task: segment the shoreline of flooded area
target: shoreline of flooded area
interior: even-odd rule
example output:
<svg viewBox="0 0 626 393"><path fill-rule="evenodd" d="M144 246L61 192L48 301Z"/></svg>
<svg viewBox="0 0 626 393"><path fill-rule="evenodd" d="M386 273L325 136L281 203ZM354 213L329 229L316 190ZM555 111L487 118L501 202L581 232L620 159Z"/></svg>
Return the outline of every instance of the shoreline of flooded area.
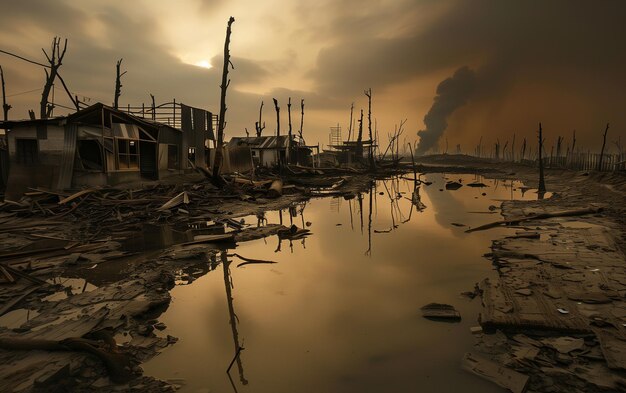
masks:
<svg viewBox="0 0 626 393"><path fill-rule="evenodd" d="M300 240L282 240L277 236L239 244L235 250L216 255L215 270L171 290L172 301L167 311L158 319L168 327L162 333L178 337L179 341L143 366L146 374L181 385L183 391L249 391L253 392L324 391L404 391L418 389L424 391L503 391L496 386L461 370L462 355L472 349L473 339L470 328L478 325L480 299L470 299L461 293L472 291L476 283L495 274L491 264L481 256L489 249L493 237L512 232L507 229L478 234L465 234L464 229L498 219L498 204L504 199L538 197L518 182L490 180L472 175L454 175L430 174L420 178L424 183L418 188L419 204L415 201L413 180L400 177L373 182L371 189L352 198L317 198L281 211L266 212L264 217L252 216L244 217L245 224L254 226L263 222L287 225L309 226L312 234ZM419 307L432 302L453 304L463 317L459 323L437 322L420 317ZM240 266L240 256L277 263ZM459 182L463 185L481 183L485 186L446 189L446 183ZM226 369L233 359L235 363L227 375Z"/></svg>

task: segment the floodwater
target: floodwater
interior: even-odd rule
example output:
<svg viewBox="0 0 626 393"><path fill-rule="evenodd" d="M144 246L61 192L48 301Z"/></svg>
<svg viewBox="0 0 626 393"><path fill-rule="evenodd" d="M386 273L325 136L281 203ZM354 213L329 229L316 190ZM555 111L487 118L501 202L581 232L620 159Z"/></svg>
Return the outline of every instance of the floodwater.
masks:
<svg viewBox="0 0 626 393"><path fill-rule="evenodd" d="M464 353L472 350L473 340L470 327L479 325L480 298L472 300L461 295L483 279L497 276L489 261L481 256L489 250L491 239L512 230L502 228L466 234L465 229L502 218L494 208L501 200L538 198L536 192L521 189L518 182L498 182L473 176L436 174L421 177L434 184L420 187L421 201L426 207L420 212L411 203L414 182L400 178L376 182L373 190L349 200L341 198L319 198L280 212L267 212L265 217L269 223L295 224L310 229L312 233L304 239L279 241L277 236L240 244L237 248L218 255L212 270L188 284L174 287L170 308L158 319L168 326L161 334L169 334L181 339L143 366L146 374L182 385L182 392L503 392L500 388L463 370L460 363ZM462 320L457 323L432 321L421 317L420 307L432 302L452 304L462 314ZM445 178L467 184L477 180L489 185L484 188L462 187L455 191L445 189ZM234 253L244 257L278 262L274 264L249 264L237 267L242 261ZM245 223L257 226L258 216L245 217ZM243 348L227 373L239 347Z"/></svg>

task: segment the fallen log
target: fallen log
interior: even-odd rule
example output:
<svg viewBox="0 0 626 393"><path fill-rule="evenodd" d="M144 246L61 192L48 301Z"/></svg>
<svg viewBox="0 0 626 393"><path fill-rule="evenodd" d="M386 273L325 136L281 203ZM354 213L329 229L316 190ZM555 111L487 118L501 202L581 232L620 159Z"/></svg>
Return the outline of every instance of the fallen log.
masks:
<svg viewBox="0 0 626 393"><path fill-rule="evenodd" d="M467 233L489 229L503 225L517 224L526 221L542 219L558 217L579 216L589 214L593 214L601 212L603 209L600 207L592 207L590 208L560 211L549 213L543 213L522 217L518 217L501 221L497 221L466 230L465 232Z"/></svg>
<svg viewBox="0 0 626 393"><path fill-rule="evenodd" d="M277 198L281 196L282 196L283 190L283 184L282 180L273 180L267 192L266 196L269 198Z"/></svg>

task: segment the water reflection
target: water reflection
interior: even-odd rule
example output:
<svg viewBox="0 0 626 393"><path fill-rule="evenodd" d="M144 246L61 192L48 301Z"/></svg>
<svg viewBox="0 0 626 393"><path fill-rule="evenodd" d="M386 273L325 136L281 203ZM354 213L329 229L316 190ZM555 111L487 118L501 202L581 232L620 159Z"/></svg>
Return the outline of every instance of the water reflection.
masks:
<svg viewBox="0 0 626 393"><path fill-rule="evenodd" d="M238 319L235 313L234 309L232 291L234 287L230 270L230 265L232 261L228 260L226 251L220 252L224 276L224 282L227 301L229 314L229 320L231 328L234 345L234 358L236 362L239 374L240 380L243 385L249 384L244 375L241 352L244 349L240 343L237 327L237 323ZM237 390L231 378L231 383L236 392ZM227 370L228 375L230 380L230 375Z"/></svg>
<svg viewBox="0 0 626 393"><path fill-rule="evenodd" d="M455 392L459 391L498 392L503 390L462 371L459 366L463 354L473 348L469 328L476 325L481 302L462 298L459 294L470 289L480 280L494 275L490 263L481 257L491 244L491 238L509 232L503 228L469 234L451 224L458 221L473 227L495 220L490 214L474 214L469 212L490 212L487 207L499 199L520 198L520 184L500 183L497 189L494 181L480 178L487 186L482 188L462 187L457 190L439 192L447 180L441 175L430 175L419 179L398 177L374 182L352 198L316 199L279 211L244 217L245 225L260 226L282 222L303 229L312 222L315 233L307 237L281 236L237 244L236 253L278 263L269 265L247 265L231 270L232 256L217 252L211 263L222 264L223 276L214 272L200 277L191 285L177 287L172 290L173 303L161 319L168 327L166 333L180 338L178 343L144 365L145 374L163 378L183 378L188 381L182 392L208 391L275 392ZM464 316L459 324L444 325L421 318L418 309L429 302L452 303ZM455 175L455 181L462 177L464 186L476 177ZM232 380L224 371L233 359ZM537 197L527 192L526 198Z"/></svg>

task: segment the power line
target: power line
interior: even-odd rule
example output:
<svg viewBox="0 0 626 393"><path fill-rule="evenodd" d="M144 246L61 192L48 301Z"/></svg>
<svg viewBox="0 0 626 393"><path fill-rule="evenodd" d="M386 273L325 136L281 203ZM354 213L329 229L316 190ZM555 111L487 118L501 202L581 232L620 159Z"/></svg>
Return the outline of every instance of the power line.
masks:
<svg viewBox="0 0 626 393"><path fill-rule="evenodd" d="M40 89L42 88L39 88L31 90L12 94L6 96L7 98L21 95L38 91L42 90Z"/></svg>
<svg viewBox="0 0 626 393"><path fill-rule="evenodd" d="M31 60L16 54L0 49L0 53L2 53L15 57L33 64L41 66L47 68L51 68L51 66L49 65L44 64Z"/></svg>

